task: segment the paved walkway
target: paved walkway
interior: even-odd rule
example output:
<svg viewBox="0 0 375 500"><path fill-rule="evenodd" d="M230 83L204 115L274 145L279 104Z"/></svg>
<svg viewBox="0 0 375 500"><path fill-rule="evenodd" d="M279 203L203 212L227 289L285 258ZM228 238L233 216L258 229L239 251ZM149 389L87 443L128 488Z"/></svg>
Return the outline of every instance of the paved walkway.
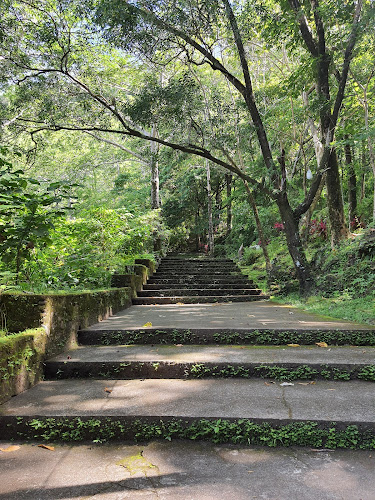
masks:
<svg viewBox="0 0 375 500"><path fill-rule="evenodd" d="M6 416L22 416L36 418L40 416L100 416L129 417L148 416L156 418L166 417L203 419L208 418L276 419L283 425L295 420L318 420L323 422L360 423L375 429L375 411L374 404L375 388L373 382L349 381L320 381L316 384L294 383L286 386L279 383L266 385L262 379L230 379L208 379L198 380L164 379L104 380L79 379L42 382L2 405L1 413Z"/></svg>
<svg viewBox="0 0 375 500"><path fill-rule="evenodd" d="M0 442L0 500L50 500L61 499L104 500L375 500L375 451L315 450L303 448L273 449L180 441L172 442L154 441L144 445L125 444L87 445L57 445L51 450L20 442ZM316 409L321 409L328 420L346 420L351 411L351 421L374 421L374 384L359 381L339 382L320 381L315 385L295 383L292 387L265 383L260 380L218 380L81 380L44 382L2 406L12 415L56 415L56 409L67 415L78 405L81 415L96 413L98 405L105 413L123 415L138 414L148 406L152 414L173 414L183 389L189 396L180 409L184 415L190 415L192 408L198 405L202 416L222 415L236 407L236 416L254 417L267 415L288 421L292 418L314 418ZM185 305L133 306L89 328L93 330L144 329L147 322L154 328L203 328L345 330L367 328L362 325L329 319L305 313L291 307L264 302L252 303L198 304ZM328 350L313 347L305 348L274 349L267 354L282 360L287 351L303 357L327 356ZM146 347L141 354L139 346L131 346L132 352L140 358L163 360L169 347ZM346 348L329 351L344 360L348 353L369 361L374 348ZM180 356L190 359L195 347L178 345ZM242 359L245 352L252 353L251 349L230 348L233 359ZM106 351L114 358L126 355L111 345ZM79 357L85 352L91 357L97 348L85 350L79 349L72 355ZM207 356L222 357L222 347L215 347ZM11 445L20 447L9 452L1 451ZM143 399L133 398L141 390ZM34 393L40 393L40 399L34 398ZM237 395L236 404L229 403Z"/></svg>
<svg viewBox="0 0 375 500"><path fill-rule="evenodd" d="M375 500L374 470L375 466L375 453L366 451L327 451L296 448L276 449L211 444L202 442L153 442L145 445L56 445L55 450L51 451L29 444L11 443L21 447L13 452L0 452L0 500L55 500L59 499L102 500ZM0 442L0 448L6 448L10 443Z"/></svg>
<svg viewBox="0 0 375 500"><path fill-rule="evenodd" d="M103 330L135 328L142 329L146 323L152 323L153 328L225 328L235 328L244 329L248 328L297 329L356 329L360 328L367 329L371 328L363 325L359 325L355 323L337 320L304 312L291 306L274 304L268 301L261 302L197 304L143 305L132 306L97 324L90 326L87 330Z"/></svg>

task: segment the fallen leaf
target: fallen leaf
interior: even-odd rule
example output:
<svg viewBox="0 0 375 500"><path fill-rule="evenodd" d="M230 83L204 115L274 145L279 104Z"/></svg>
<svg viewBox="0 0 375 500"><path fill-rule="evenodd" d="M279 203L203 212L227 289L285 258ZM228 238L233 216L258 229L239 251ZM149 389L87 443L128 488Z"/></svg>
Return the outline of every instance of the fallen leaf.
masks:
<svg viewBox="0 0 375 500"><path fill-rule="evenodd" d="M152 327L152 323L151 322L147 322L142 326L145 327Z"/></svg>
<svg viewBox="0 0 375 500"><path fill-rule="evenodd" d="M325 342L317 342L316 345L320 347L328 347L328 344Z"/></svg>
<svg viewBox="0 0 375 500"><path fill-rule="evenodd" d="M272 384L265 382L263 383L267 386L270 386Z"/></svg>
<svg viewBox="0 0 375 500"><path fill-rule="evenodd" d="M311 384L308 382L306 383L298 383L298 385L303 385L306 386Z"/></svg>
<svg viewBox="0 0 375 500"><path fill-rule="evenodd" d="M177 347L179 347L183 346L183 344L176 344Z"/></svg>
<svg viewBox="0 0 375 500"><path fill-rule="evenodd" d="M281 386L294 386L294 383L286 382L284 382L279 385Z"/></svg>
<svg viewBox="0 0 375 500"><path fill-rule="evenodd" d="M20 449L20 446L15 445L11 445L6 448L0 448L0 451L3 452L12 452L17 450Z"/></svg>
<svg viewBox="0 0 375 500"><path fill-rule="evenodd" d="M177 302L176 305L185 305L181 302Z"/></svg>
<svg viewBox="0 0 375 500"><path fill-rule="evenodd" d="M110 393L112 392L112 389L110 389L106 387L105 386L105 390L104 388L105 392Z"/></svg>
<svg viewBox="0 0 375 500"><path fill-rule="evenodd" d="M49 446L44 444L39 444L38 447L49 450L50 451L55 451L55 448L53 446Z"/></svg>
<svg viewBox="0 0 375 500"><path fill-rule="evenodd" d="M254 471L253 470L249 470L248 473L253 473Z"/></svg>
<svg viewBox="0 0 375 500"><path fill-rule="evenodd" d="M299 344L286 344L290 347L298 347L301 345Z"/></svg>

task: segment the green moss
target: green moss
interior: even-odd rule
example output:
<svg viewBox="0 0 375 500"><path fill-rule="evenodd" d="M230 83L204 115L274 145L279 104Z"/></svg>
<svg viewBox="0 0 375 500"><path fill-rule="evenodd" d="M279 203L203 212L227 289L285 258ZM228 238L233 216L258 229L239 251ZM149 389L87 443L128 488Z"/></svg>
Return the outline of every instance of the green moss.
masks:
<svg viewBox="0 0 375 500"><path fill-rule="evenodd" d="M42 363L46 338L46 333L44 329L36 329L0 338L0 402L4 402L12 396L17 394L28 388L40 380L42 373Z"/></svg>
<svg viewBox="0 0 375 500"><path fill-rule="evenodd" d="M142 281L144 285L147 281L149 275L148 268L145 266L141 264L136 264L132 267L134 267L134 273L142 278Z"/></svg>
<svg viewBox="0 0 375 500"><path fill-rule="evenodd" d="M155 468L157 467L144 458L142 450L136 454L122 459L117 462L116 461L116 465L121 466L125 468L129 471L130 475L133 475L139 472L146 473L151 469Z"/></svg>
<svg viewBox="0 0 375 500"><path fill-rule="evenodd" d="M121 344L203 344L238 345L246 344L263 346L268 345L276 346L290 344L313 345L317 342L325 342L330 345L375 345L375 330L354 330L350 331L330 330L308 330L304 331L272 330L250 330L245 332L225 331L209 334L202 332L198 334L191 330L178 329L170 330L161 330L149 329L151 330L122 331L124 330L103 332L97 342L104 345Z"/></svg>
<svg viewBox="0 0 375 500"><path fill-rule="evenodd" d="M114 274L111 279L111 286L115 288L128 287L132 288L132 296L136 297L136 291L141 291L143 284L143 277L135 274Z"/></svg>

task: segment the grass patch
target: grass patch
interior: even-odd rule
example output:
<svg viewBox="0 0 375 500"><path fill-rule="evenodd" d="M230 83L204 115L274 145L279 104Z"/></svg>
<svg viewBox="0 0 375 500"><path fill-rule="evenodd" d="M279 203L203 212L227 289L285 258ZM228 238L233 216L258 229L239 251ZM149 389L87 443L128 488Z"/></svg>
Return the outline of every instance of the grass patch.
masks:
<svg viewBox="0 0 375 500"><path fill-rule="evenodd" d="M312 296L305 299L301 298L298 294L291 294L282 297L272 298L272 302L282 304L292 305L305 311L331 317L331 318L345 320L368 325L375 326L375 296L353 298L344 293L332 297Z"/></svg>

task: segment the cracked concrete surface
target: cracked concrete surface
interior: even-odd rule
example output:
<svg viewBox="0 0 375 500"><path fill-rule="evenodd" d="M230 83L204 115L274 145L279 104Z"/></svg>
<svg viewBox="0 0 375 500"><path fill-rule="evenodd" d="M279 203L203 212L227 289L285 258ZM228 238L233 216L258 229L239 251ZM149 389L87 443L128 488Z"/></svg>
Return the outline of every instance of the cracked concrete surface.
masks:
<svg viewBox="0 0 375 500"><path fill-rule="evenodd" d="M374 472L375 468L375 454L368 451L334 451L293 448L285 449L271 449L179 441L171 442L154 441L146 445L56 445L55 451L49 451L30 444L18 443L21 447L13 453L0 453L0 500L53 500L57 499L102 500L293 500L373 500L375 496ZM9 443L1 442L0 447L6 447Z"/></svg>
<svg viewBox="0 0 375 500"><path fill-rule="evenodd" d="M239 328L244 329L248 328L299 329L318 329L325 330L332 329L336 330L343 329L371 329L371 327L350 322L333 319L301 311L291 306L278 304L267 301L262 302L199 304L140 305L130 307L96 324L90 326L85 330L116 330L137 328L142 329L146 323L151 322L154 328L184 328L188 329L201 328Z"/></svg>

